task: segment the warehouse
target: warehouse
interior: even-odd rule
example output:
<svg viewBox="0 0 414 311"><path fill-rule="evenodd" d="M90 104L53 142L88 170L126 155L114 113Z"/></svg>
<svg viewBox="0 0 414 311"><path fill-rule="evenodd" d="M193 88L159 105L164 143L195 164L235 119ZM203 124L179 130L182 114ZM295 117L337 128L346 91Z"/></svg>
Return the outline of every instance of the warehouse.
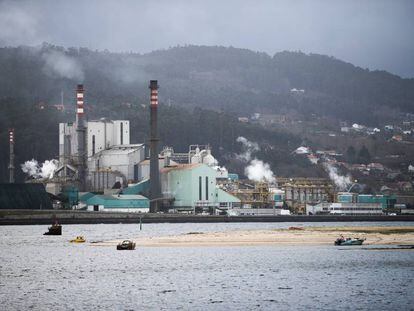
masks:
<svg viewBox="0 0 414 311"><path fill-rule="evenodd" d="M121 212L126 212L147 213L149 210L150 201L146 197L139 195L96 195L86 200L87 210L90 211L98 211Z"/></svg>

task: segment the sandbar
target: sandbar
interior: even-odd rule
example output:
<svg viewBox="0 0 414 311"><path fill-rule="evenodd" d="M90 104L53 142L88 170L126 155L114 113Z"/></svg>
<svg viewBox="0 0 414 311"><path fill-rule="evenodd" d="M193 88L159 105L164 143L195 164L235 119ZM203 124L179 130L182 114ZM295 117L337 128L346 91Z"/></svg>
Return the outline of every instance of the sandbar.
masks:
<svg viewBox="0 0 414 311"><path fill-rule="evenodd" d="M345 237L357 237L366 239L363 245L414 245L414 226L396 227L367 227L292 227L288 229L246 230L240 230L216 232L190 232L178 235L147 237L127 237L125 238L135 241L138 247L184 247L189 246L193 247L214 246L244 246L267 245L333 245L334 241L342 234ZM110 240L92 244L95 246L114 246L122 240Z"/></svg>

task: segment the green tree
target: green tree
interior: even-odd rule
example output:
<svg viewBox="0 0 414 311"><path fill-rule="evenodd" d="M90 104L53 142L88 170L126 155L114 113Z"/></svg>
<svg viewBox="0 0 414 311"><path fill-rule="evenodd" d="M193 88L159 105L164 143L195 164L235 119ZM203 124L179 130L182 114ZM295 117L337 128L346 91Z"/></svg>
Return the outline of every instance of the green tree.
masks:
<svg viewBox="0 0 414 311"><path fill-rule="evenodd" d="M356 157L356 151L354 147L353 146L349 146L346 151L346 160L350 163L355 163Z"/></svg>
<svg viewBox="0 0 414 311"><path fill-rule="evenodd" d="M371 156L369 151L364 144L359 151L358 154L358 160L360 163L367 164L371 161Z"/></svg>

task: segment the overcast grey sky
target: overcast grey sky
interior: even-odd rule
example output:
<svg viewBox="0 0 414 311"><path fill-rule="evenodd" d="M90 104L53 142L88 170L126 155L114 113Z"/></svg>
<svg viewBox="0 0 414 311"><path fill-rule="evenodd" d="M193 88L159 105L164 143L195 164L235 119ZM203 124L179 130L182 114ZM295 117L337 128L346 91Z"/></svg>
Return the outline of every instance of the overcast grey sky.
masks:
<svg viewBox="0 0 414 311"><path fill-rule="evenodd" d="M46 42L67 47L72 46L103 50L145 52L186 44L231 46L266 52L271 55L279 51L288 50L325 54L347 61L364 68L386 70L404 77L414 77L414 1L408 0L365 0L321 1L317 0L301 1L289 0L285 1L211 0L197 1L151 0L119 0L115 1L97 0L84 1L76 0L58 1L60 0L28 1L0 1L0 46L37 45Z"/></svg>

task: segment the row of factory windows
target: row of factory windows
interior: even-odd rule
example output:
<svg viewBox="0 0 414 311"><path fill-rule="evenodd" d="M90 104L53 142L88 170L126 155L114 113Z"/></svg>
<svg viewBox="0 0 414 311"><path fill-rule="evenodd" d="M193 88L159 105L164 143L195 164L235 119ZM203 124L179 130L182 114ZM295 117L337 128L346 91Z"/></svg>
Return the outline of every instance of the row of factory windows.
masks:
<svg viewBox="0 0 414 311"><path fill-rule="evenodd" d="M375 208L368 208L360 207L362 208L357 207L353 208L354 207L348 208L344 208L340 207L342 208L323 208L324 211L332 210L341 211L357 211L374 210L382 210L381 207Z"/></svg>

